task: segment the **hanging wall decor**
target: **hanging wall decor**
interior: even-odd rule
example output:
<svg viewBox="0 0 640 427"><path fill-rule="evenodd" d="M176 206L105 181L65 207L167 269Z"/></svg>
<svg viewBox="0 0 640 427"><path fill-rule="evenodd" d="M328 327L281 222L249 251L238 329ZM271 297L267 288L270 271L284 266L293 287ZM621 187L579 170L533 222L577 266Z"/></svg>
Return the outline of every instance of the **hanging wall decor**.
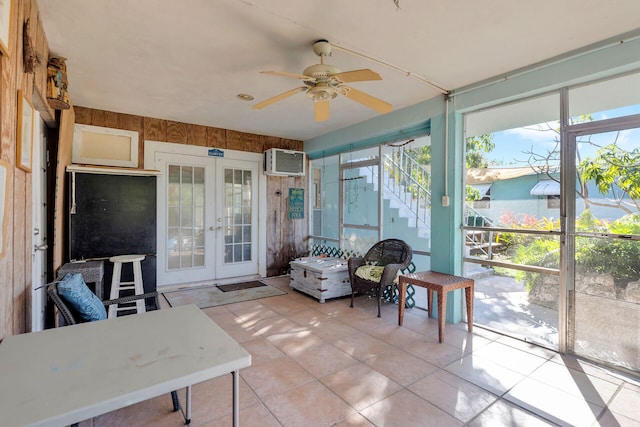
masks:
<svg viewBox="0 0 640 427"><path fill-rule="evenodd" d="M50 56L48 63L47 72L48 76L47 85L47 98L51 107L56 110L62 110L71 108L67 90L68 86L66 63L66 58L55 56Z"/></svg>

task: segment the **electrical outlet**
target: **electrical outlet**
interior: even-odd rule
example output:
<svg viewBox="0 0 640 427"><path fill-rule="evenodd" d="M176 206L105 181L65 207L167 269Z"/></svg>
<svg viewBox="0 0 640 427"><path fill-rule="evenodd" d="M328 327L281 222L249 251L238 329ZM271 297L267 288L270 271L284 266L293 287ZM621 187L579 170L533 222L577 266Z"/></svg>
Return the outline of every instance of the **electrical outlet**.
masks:
<svg viewBox="0 0 640 427"><path fill-rule="evenodd" d="M448 207L449 205L449 196L445 196L447 195L443 196L442 197L442 206L444 207Z"/></svg>

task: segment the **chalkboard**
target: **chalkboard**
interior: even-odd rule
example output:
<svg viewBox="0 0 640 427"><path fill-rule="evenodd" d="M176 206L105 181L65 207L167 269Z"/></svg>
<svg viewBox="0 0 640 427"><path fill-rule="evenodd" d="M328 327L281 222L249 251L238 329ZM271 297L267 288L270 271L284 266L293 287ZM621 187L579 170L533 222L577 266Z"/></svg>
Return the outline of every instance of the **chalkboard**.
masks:
<svg viewBox="0 0 640 427"><path fill-rule="evenodd" d="M115 255L136 254L143 254L148 257L142 262L143 278L145 291L154 291L156 286L156 176L111 175L86 173L75 173L75 183L71 181L69 202L71 202L69 218L70 246L70 259L108 258ZM109 295L111 279L112 265L107 259L105 263L105 295ZM124 265L122 281L132 280L131 268Z"/></svg>

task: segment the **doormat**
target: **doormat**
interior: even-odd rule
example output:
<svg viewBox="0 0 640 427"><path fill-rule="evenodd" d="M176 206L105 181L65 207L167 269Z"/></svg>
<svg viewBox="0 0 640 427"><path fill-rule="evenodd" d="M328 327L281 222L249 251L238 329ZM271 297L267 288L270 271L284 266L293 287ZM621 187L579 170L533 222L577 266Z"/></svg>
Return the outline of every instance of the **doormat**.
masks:
<svg viewBox="0 0 640 427"><path fill-rule="evenodd" d="M200 308L206 308L247 301L286 294L286 292L272 286L259 282L265 286L249 287L251 288L224 292L214 285L174 291L162 293L165 298L172 307L189 304L194 304Z"/></svg>
<svg viewBox="0 0 640 427"><path fill-rule="evenodd" d="M251 281L247 282L232 284L220 285L216 286L223 292L235 291L253 288L267 286L267 285L259 281Z"/></svg>

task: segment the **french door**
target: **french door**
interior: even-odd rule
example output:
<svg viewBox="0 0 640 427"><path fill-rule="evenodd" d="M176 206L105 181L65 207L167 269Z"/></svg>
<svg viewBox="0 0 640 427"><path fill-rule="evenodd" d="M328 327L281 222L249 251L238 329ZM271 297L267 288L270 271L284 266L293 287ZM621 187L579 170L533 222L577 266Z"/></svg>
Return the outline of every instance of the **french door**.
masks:
<svg viewBox="0 0 640 427"><path fill-rule="evenodd" d="M568 136L569 148L587 143L600 148L592 157L591 164L582 163L578 152L570 153L575 159L573 172L565 182L566 194L576 194L576 197L567 197L568 211L575 213L567 218L566 260L574 261L566 263L568 321L567 350L578 355L635 371L640 371L640 335L637 328L640 323L640 224L640 202L637 171L640 148L640 115L572 126ZM593 165L598 167L593 175Z"/></svg>
<svg viewBox="0 0 640 427"><path fill-rule="evenodd" d="M158 179L158 267L157 282L158 286L258 275L258 188L259 162L165 153L156 153L156 165L162 172Z"/></svg>

